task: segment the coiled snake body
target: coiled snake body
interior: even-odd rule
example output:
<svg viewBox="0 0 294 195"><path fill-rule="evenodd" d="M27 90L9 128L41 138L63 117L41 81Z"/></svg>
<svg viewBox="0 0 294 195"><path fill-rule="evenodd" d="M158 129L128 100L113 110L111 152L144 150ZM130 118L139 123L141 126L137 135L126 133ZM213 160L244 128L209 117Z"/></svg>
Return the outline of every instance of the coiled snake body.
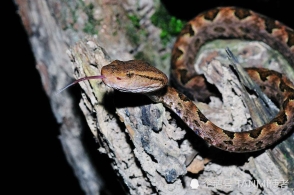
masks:
<svg viewBox="0 0 294 195"><path fill-rule="evenodd" d="M260 68L250 68L246 69L251 78L263 89L264 93L280 104L280 112L268 123L262 126L246 132L231 132L218 127L206 118L190 99L170 86L166 86L168 81L167 77L160 71L143 61L137 60L133 60L124 62L116 60L102 68L101 72L103 81L108 86L118 90L137 93L143 93L156 102L161 102L175 113L198 135L210 144L223 150L234 152L249 152L263 149L271 145L288 133L294 127L294 87L292 82L282 74L271 70ZM293 30L280 23L248 10L231 7L223 7L207 11L199 15L187 23L178 37L172 52L172 65L171 70L176 86L199 99L206 98L210 93L207 88L204 78L195 72L193 65L197 52L201 46L207 41L219 38L234 38L263 41L273 48L282 53L289 63L294 66L294 34Z"/></svg>

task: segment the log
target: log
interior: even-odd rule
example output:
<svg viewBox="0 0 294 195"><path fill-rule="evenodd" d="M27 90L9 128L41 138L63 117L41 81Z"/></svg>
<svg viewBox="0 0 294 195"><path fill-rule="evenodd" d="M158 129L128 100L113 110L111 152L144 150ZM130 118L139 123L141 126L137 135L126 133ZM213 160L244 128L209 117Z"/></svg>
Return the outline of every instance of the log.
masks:
<svg viewBox="0 0 294 195"><path fill-rule="evenodd" d="M90 0L86 1L45 1L15 0L19 8L19 12L30 41L45 91L50 100L52 110L60 126L60 139L64 152L78 179L82 188L86 194L98 194L103 191L110 192L99 170L103 170L104 166L97 162L93 161L83 140L83 131L91 130L99 152L105 154L98 157L108 159L120 183L120 188L127 194L209 194L213 193L274 194L291 194L294 188L293 169L294 163L293 134L274 147L264 151L245 154L233 154L207 146L205 142L192 133L176 116L160 104L155 104L143 95L125 94L114 91L108 88L100 81L81 82L82 93L80 103L76 101L77 97L73 90L69 89L60 94L54 92L71 82L75 78L99 74L101 67L116 59L125 60L136 58L145 59L162 70L168 75L169 65L169 57L173 39L166 45L160 41L160 29L153 25L150 18L160 5L158 1L123 2L111 0L99 1ZM214 111L207 111L208 116L217 116ZM78 104L81 109L83 114L79 111ZM88 125L85 124L84 117Z"/></svg>

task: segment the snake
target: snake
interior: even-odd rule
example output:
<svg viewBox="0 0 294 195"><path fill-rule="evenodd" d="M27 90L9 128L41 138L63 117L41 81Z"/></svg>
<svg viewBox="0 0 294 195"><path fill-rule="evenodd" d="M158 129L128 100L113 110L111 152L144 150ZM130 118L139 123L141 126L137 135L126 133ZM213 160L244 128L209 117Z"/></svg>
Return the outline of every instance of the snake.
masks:
<svg viewBox="0 0 294 195"><path fill-rule="evenodd" d="M269 122L261 126L248 131L240 132L233 132L220 128L208 119L193 102L191 99L206 99L211 93L203 76L197 73L193 66L197 53L202 45L209 41L216 39L238 39L262 41L281 53L292 66L294 65L294 31L290 28L279 22L250 10L234 7L218 7L199 14L185 25L176 40L172 50L171 65L171 75L173 84L178 90L168 84L169 80L164 73L145 61L139 60L135 60L123 61L115 60L109 64L102 67L100 76L85 77L76 81L76 83L82 80L101 78L106 85L114 89L124 92L137 93L141 93L148 96L153 102L159 102L172 111L193 131L210 145L225 151L240 153L258 151L269 147L287 135L294 128L294 85L286 76L276 71L263 68L245 68L246 71L253 81L257 83L266 95L274 101L278 103L280 109L277 115Z"/></svg>

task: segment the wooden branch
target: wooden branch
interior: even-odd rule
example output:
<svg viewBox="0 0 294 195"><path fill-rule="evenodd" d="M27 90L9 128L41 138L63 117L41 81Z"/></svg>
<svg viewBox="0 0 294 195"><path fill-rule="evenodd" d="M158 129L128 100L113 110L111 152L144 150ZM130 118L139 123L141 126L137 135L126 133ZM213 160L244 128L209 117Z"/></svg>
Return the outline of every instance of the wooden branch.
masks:
<svg viewBox="0 0 294 195"><path fill-rule="evenodd" d="M289 193L288 187L278 188L286 179L278 167L273 168L274 164L269 157L270 151L263 153L253 153L253 155L263 154L256 157L257 161L264 161L262 167L267 170L271 170L274 177L270 177L257 167L251 167L257 162L251 158L250 163L245 163L249 155L243 154L234 154L203 146L205 150L201 151L201 143L205 144L203 140L199 140L200 144L194 145L195 135L189 135L190 130L179 123L178 119L160 104L154 104L141 95L119 93L105 87L101 81L88 81L80 84L85 93L83 100L80 104L94 135L98 135L101 145L100 151L106 152L114 161L113 167L116 168L128 186L131 194L161 192L165 194L192 193L196 190L189 186L193 179L186 171L196 174L205 171L197 178L200 185L196 192L206 193L208 189L214 191L253 193L260 193L261 189L258 185L248 188L248 183L255 179L262 183L263 181L270 182L275 180L276 184L264 184L263 191L270 193ZM73 47L70 53L76 72L76 78L79 78L92 75L100 71L101 66L111 63L108 56L94 38L88 38ZM237 77L233 78L225 71L228 67L221 71L219 62L212 61L211 66L220 69L211 75L219 87L225 89L221 92L225 100L224 96L233 97L234 101L225 101L229 103L226 107L231 107L233 102L238 109L236 111L240 113L244 108L244 113L233 117L236 124L231 124L234 128L244 126L240 121L247 114L250 119L245 103L240 102L244 97L231 90L225 91L229 87L233 89L240 88ZM220 122L228 120L224 117L218 117L214 110L206 111L206 115L218 118ZM246 158L237 160L238 163L246 164L237 166L231 159L239 156ZM218 163L212 162L220 160L231 167L222 166ZM220 154L226 155L229 159L221 159ZM216 181L227 181L226 186L223 182L215 185ZM220 82L217 78L221 78L225 81L229 80L231 82ZM245 174L243 170L249 171L253 175ZM251 122L246 129L253 128ZM220 77L215 73L223 73ZM259 174L254 175L257 169ZM124 122L122 126L119 121Z"/></svg>
<svg viewBox="0 0 294 195"><path fill-rule="evenodd" d="M72 81L71 76L74 72L77 79L87 75L95 75L99 74L101 66L107 64L113 59L125 60L134 59L133 55L142 56L168 74L168 60L162 58L167 54L170 55L170 49L162 45L159 38L160 29L156 28L150 21L151 16L158 5L157 1L128 3L117 1L97 1L93 0L85 1L45 1L15 0L19 7L19 12L25 27L28 33L45 91L50 99L53 112L60 125L61 141L68 160L86 194L97 194L103 189L105 184L97 170L105 168L98 167L91 159L81 137L82 131L89 130L83 127L83 120L85 116L89 127L99 144L99 151L108 155L111 160L111 165L121 180L122 185L127 187L126 193L133 194L147 194L156 193L160 194L231 193L256 194L260 193L275 194L290 194L294 187L293 168L293 134L286 140L272 149L250 154L232 154L207 146L205 142L192 133L181 121L160 104L154 104L143 95L124 94L115 92L105 87L100 80L80 83L83 90L82 99L79 104L84 116L79 115L77 103L71 90L67 90L60 95L54 93ZM265 181L288 181L288 187L282 188L271 188L267 186L254 185L249 188L245 183L254 180ZM129 18L134 15L139 18L139 27L134 26ZM224 121L215 111L220 109L206 112L208 118L215 116ZM189 185L196 181L200 184L197 190ZM233 114L234 121L239 122L242 119ZM197 104L205 110L203 104ZM219 100L213 99L220 105ZM71 47L67 54L65 52Z"/></svg>

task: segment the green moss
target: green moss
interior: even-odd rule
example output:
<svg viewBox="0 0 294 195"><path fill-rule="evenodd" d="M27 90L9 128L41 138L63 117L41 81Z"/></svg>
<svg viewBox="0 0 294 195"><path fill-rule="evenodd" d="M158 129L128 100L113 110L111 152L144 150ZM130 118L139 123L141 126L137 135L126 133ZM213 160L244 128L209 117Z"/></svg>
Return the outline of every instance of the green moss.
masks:
<svg viewBox="0 0 294 195"><path fill-rule="evenodd" d="M100 25L100 20L96 20L94 17L93 11L94 13L94 6L91 2L89 5L85 6L84 11L88 17L88 21L85 25L83 29L84 32L90 34L92 34L93 35L98 33L97 28L96 30L96 26Z"/></svg>
<svg viewBox="0 0 294 195"><path fill-rule="evenodd" d="M147 33L145 29L141 29L140 26L140 18L138 16L134 15L128 15L128 17L130 21L130 23L126 25L125 30L126 28L127 37L128 35L129 39L133 44L138 45L142 39L142 37L145 37Z"/></svg>
<svg viewBox="0 0 294 195"><path fill-rule="evenodd" d="M126 34L130 41L132 43L137 45L140 41L140 38L137 33L138 30L136 28L135 29L133 25L127 25L126 28Z"/></svg>
<svg viewBox="0 0 294 195"><path fill-rule="evenodd" d="M65 15L65 21L63 27L64 31L65 30L69 28L75 31L79 30L81 29L76 29L75 25L78 21L78 19L80 16L80 10L81 10L87 15L88 19L89 20L85 21L85 24L82 30L86 33L91 34L96 34L98 33L97 28L98 25L100 25L101 20L96 20L94 17L94 4L91 3L87 5L85 3L83 0L79 0L77 1L69 2L65 2L65 6L69 7L66 9L69 11L64 13L66 14L69 13L70 15L71 16L67 16ZM67 18L73 19L72 20L72 22L68 23L68 19Z"/></svg>
<svg viewBox="0 0 294 195"><path fill-rule="evenodd" d="M163 61L167 59L170 59L171 55L170 57L170 53L166 53L168 54L165 54L161 56L161 60Z"/></svg>
<svg viewBox="0 0 294 195"><path fill-rule="evenodd" d="M92 34L93 35L98 33L99 32L95 29L95 25L91 24L93 23L87 22L89 23L86 23L83 29L83 30L85 33Z"/></svg>
<svg viewBox="0 0 294 195"><path fill-rule="evenodd" d="M140 19L135 15L128 15L128 17L132 23L135 28L140 28L140 23L139 25Z"/></svg>
<svg viewBox="0 0 294 195"><path fill-rule="evenodd" d="M74 24L77 22L78 18L77 13L76 15L76 11L78 8L78 4L70 4L67 2L63 2L65 3L64 5L66 6L63 6L68 8L66 10L62 9L62 27L63 30L71 29L75 31L77 30L74 28ZM68 22L68 21L72 21L73 22Z"/></svg>
<svg viewBox="0 0 294 195"><path fill-rule="evenodd" d="M161 32L160 37L163 43L163 44L167 44L171 39L174 36L178 35L185 23L185 21L180 20L173 16L169 15L169 14L165 8L161 5L152 16L151 18L151 22L156 26L160 28L161 28Z"/></svg>
<svg viewBox="0 0 294 195"><path fill-rule="evenodd" d="M134 57L135 59L146 60L149 58L141 51L142 52L138 52Z"/></svg>

